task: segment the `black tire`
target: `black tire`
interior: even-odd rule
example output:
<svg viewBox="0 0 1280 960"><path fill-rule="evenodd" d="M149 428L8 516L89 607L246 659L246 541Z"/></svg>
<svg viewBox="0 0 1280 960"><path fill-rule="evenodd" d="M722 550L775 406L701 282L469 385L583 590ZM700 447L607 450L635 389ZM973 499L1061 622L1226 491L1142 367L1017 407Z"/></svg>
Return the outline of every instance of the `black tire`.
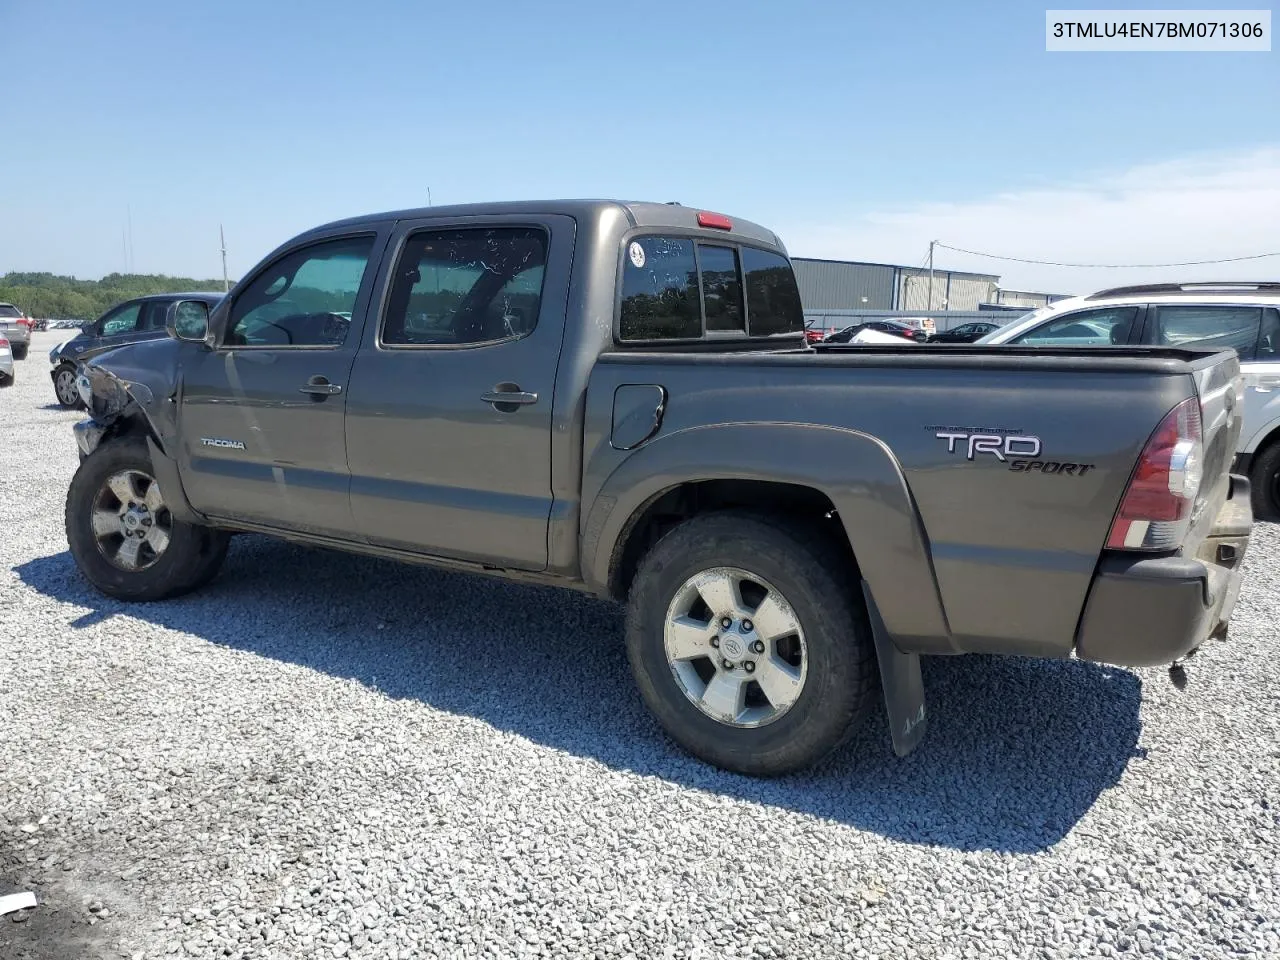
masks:
<svg viewBox="0 0 1280 960"><path fill-rule="evenodd" d="M76 369L73 365L63 363L55 370L54 383L55 397L60 406L66 409L79 409L84 407L75 384ZM69 395L74 398L70 403L65 400L57 380L65 375L70 376L70 388Z"/></svg>
<svg viewBox="0 0 1280 960"><path fill-rule="evenodd" d="M687 751L718 767L755 776L776 776L811 766L841 746L865 713L878 682L874 646L864 604L849 573L849 559L824 535L805 525L751 512L727 511L699 516L682 524L663 537L641 562L630 592L626 634L630 664L643 699L668 734ZM747 728L719 722L694 704L677 681L666 656L664 638L667 611L676 594L691 576L714 567L737 567L764 578L784 596L797 617L807 644L808 672L800 695L785 713L762 726Z"/></svg>
<svg viewBox="0 0 1280 960"><path fill-rule="evenodd" d="M1280 521L1280 439L1265 448L1254 458L1250 471L1251 500L1253 513L1255 518L1268 521Z"/></svg>
<svg viewBox="0 0 1280 960"><path fill-rule="evenodd" d="M170 518L170 537L168 545L152 565L131 572L112 563L99 548L93 532L91 517L98 495L108 478L121 471L134 470L153 475L146 441L136 436L107 441L83 460L72 479L66 499L65 528L70 551L79 570L98 591L115 599L138 602L161 600L183 594L205 584L216 575L226 554L229 537L227 533Z"/></svg>
<svg viewBox="0 0 1280 960"><path fill-rule="evenodd" d="M15 361L21 361L26 359L29 349L29 345L16 345L12 345L12 356Z"/></svg>

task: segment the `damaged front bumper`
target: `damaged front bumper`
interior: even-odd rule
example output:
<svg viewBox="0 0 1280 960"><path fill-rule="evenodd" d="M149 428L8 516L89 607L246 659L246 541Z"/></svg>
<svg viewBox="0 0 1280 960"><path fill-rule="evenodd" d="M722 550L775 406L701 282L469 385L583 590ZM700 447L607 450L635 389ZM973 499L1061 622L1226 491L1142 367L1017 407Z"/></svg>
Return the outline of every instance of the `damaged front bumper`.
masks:
<svg viewBox="0 0 1280 960"><path fill-rule="evenodd" d="M90 418L73 424L73 432L81 460L85 459L93 453L100 444L108 429L109 425Z"/></svg>

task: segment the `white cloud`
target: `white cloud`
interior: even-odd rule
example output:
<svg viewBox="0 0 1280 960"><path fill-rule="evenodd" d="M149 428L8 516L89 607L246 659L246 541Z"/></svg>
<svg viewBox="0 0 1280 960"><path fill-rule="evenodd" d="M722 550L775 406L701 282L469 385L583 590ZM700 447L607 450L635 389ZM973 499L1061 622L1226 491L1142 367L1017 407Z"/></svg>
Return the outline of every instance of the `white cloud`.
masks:
<svg viewBox="0 0 1280 960"><path fill-rule="evenodd" d="M777 225L792 255L906 264L920 264L931 238L962 248L1013 257L1074 263L1138 264L1217 259L1280 251L1280 145L1238 153L1209 155L1138 166L1078 181L1018 190L987 197L869 212L844 223L800 222ZM1123 283L1165 280L1280 279L1280 257L1229 264L1163 269L1073 269L991 260L938 249L934 258L938 267L1000 274L1002 287L1057 292L1084 292Z"/></svg>

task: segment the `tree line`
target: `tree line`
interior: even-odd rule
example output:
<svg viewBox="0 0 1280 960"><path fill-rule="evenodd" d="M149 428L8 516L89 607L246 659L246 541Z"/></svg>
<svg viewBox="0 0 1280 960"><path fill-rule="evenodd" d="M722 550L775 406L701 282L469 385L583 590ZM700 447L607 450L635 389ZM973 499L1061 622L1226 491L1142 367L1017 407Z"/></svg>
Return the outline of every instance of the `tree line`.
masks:
<svg viewBox="0 0 1280 960"><path fill-rule="evenodd" d="M35 318L87 320L94 319L122 301L150 294L182 291L222 291L222 280L200 279L162 275L111 273L98 280L85 280L48 273L11 272L0 276L0 302L12 303Z"/></svg>

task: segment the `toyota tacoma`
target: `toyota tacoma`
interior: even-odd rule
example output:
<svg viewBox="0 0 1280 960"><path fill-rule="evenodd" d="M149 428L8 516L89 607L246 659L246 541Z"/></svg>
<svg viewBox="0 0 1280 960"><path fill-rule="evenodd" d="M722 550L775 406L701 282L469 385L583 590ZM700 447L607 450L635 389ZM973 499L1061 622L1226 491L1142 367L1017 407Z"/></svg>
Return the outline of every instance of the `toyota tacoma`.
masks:
<svg viewBox="0 0 1280 960"><path fill-rule="evenodd" d="M253 532L306 544L583 590L627 604L626 649L641 696L673 740L713 765L760 776L798 770L831 753L882 695L896 752L911 751L928 726L920 656L977 653L1080 658L1120 665L1174 665L1227 630L1252 525L1247 481L1228 472L1242 422L1240 365L1234 351L1141 347L1093 349L807 344L799 294L785 247L773 232L748 221L674 204L565 200L430 208L347 219L300 234L267 256L213 309L193 298L168 306L168 338L121 347L89 360L77 383L91 415L74 427L82 459L66 496L66 535L78 569L100 592L125 601L157 601L202 586L217 574L232 534Z"/></svg>

